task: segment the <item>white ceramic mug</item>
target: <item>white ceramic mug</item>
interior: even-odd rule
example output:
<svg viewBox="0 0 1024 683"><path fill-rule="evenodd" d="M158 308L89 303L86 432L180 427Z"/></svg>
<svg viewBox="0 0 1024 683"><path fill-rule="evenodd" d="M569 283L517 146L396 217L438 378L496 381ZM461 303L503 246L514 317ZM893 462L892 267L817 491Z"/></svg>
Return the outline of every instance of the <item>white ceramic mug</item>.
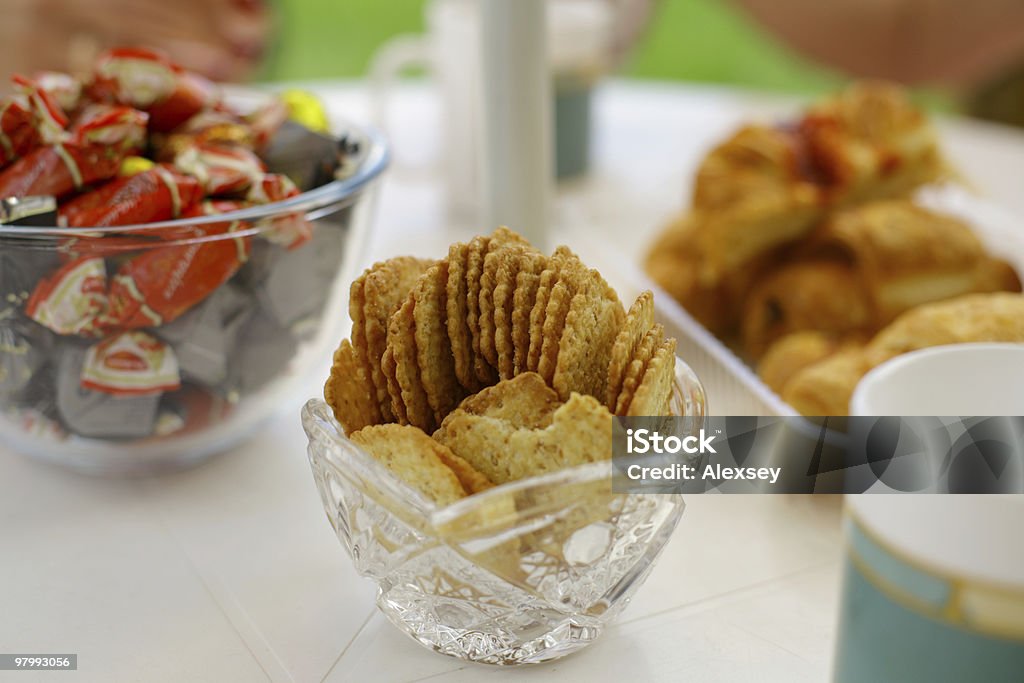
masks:
<svg viewBox="0 0 1024 683"><path fill-rule="evenodd" d="M847 496L845 514L846 558L833 678L836 683L874 683L881 680L908 683L980 681L987 683L1017 683L1024 680L1024 495L862 495ZM861 381L850 404L854 415L1024 416L1024 344L967 344L927 349L898 357L874 369ZM997 417L1001 423L1013 418Z"/></svg>

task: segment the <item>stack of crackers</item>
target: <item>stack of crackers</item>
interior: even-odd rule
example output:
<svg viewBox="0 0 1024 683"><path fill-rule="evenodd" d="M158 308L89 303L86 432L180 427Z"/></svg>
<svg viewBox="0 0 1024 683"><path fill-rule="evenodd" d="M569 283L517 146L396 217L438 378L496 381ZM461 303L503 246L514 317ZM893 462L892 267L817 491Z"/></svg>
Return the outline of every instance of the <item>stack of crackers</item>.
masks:
<svg viewBox="0 0 1024 683"><path fill-rule="evenodd" d="M563 245L546 257L516 232L501 227L492 234L450 246L448 257L438 261L401 256L372 265L351 286L349 308L353 334L338 347L324 394L337 419L351 439L400 478L442 506L491 486L611 457L612 415L668 415L674 385L676 344L654 320L652 293L642 293L627 313L607 281Z"/></svg>

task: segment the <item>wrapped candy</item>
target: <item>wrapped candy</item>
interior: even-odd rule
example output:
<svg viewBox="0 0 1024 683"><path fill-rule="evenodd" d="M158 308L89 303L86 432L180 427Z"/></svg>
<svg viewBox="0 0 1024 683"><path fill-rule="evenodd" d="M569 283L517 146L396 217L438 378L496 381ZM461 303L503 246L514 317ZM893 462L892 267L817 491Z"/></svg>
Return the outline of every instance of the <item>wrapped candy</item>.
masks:
<svg viewBox="0 0 1024 683"><path fill-rule="evenodd" d="M72 138L75 144L82 146L100 145L112 148L119 154L121 159L138 152L144 148L146 143L146 127L149 117L146 113L131 107L94 103L85 108L75 122L71 130Z"/></svg>
<svg viewBox="0 0 1024 683"><path fill-rule="evenodd" d="M295 249L305 244L312 238L313 226L301 211L265 219L260 235L269 241L289 249ZM280 201L301 194L294 184L285 176L277 174L265 174L260 180L251 186L245 197L247 201L257 204L262 204Z"/></svg>
<svg viewBox="0 0 1024 683"><path fill-rule="evenodd" d="M71 227L87 227L133 225L175 219L201 199L202 191L196 180L164 165L158 165L146 171L114 180L61 206L59 213L62 224Z"/></svg>
<svg viewBox="0 0 1024 683"><path fill-rule="evenodd" d="M171 132L166 134L153 134L151 143L156 159L163 161L172 161L177 155L194 146L215 145L230 145L253 149L256 145L256 139L253 129L235 113L219 109L200 111Z"/></svg>
<svg viewBox="0 0 1024 683"><path fill-rule="evenodd" d="M240 146L217 145L216 144L190 146L175 157L174 166L180 171L192 176L198 180L208 195L234 195L246 192L256 184L261 182L266 174L266 168L260 158L252 151Z"/></svg>
<svg viewBox="0 0 1024 683"><path fill-rule="evenodd" d="M128 329L159 326L170 322L204 299L233 275L248 257L250 246L248 236L225 238L221 236L242 230L239 221L227 225L197 226L187 229L194 241L184 244L150 249L126 262L112 279L109 291L108 308L98 322L105 329ZM218 238L203 242L204 236Z"/></svg>
<svg viewBox="0 0 1024 683"><path fill-rule="evenodd" d="M80 382L82 388L118 396L146 396L175 390L180 387L180 376L176 356L171 348L151 335L141 330L131 330L106 338L88 348L84 359Z"/></svg>
<svg viewBox="0 0 1024 683"><path fill-rule="evenodd" d="M82 436L96 438L140 438L148 436L153 432L161 397L160 393L121 396L91 389L81 386L87 350L78 345L69 343L60 349L56 383L56 407L62 422L73 432Z"/></svg>
<svg viewBox="0 0 1024 683"><path fill-rule="evenodd" d="M64 335L95 335L97 318L107 307L106 269L102 258L83 258L66 264L49 277L41 280L36 286L27 303L25 312L33 320L56 333Z"/></svg>
<svg viewBox="0 0 1024 683"><path fill-rule="evenodd" d="M118 48L105 52L97 61L92 80L87 89L90 96L99 101L124 104L148 112L150 130L158 132L171 131L199 112L212 106L220 99L217 88L208 80L196 74L185 71L160 53L142 48Z"/></svg>
<svg viewBox="0 0 1024 683"><path fill-rule="evenodd" d="M0 169L41 145L57 143L63 141L68 120L62 109L44 88L34 81L17 75L11 78L17 93L0 102Z"/></svg>
<svg viewBox="0 0 1024 683"><path fill-rule="evenodd" d="M71 133L71 139L65 142L39 147L0 172L0 197L23 197L31 195L48 195L61 198L90 184L111 178L117 174L123 159L139 147L145 139L146 114L127 107L105 107L89 110L76 124Z"/></svg>
<svg viewBox="0 0 1024 683"><path fill-rule="evenodd" d="M230 352L234 348L239 329L248 319L253 310L252 300L241 290L229 283L216 291L204 301L171 323L156 329L156 334L174 348L183 377L207 386L215 386L226 380Z"/></svg>
<svg viewBox="0 0 1024 683"><path fill-rule="evenodd" d="M43 71L35 74L34 79L41 89L49 95L65 113L74 112L78 107L82 98L82 85L80 81L67 73L52 71Z"/></svg>

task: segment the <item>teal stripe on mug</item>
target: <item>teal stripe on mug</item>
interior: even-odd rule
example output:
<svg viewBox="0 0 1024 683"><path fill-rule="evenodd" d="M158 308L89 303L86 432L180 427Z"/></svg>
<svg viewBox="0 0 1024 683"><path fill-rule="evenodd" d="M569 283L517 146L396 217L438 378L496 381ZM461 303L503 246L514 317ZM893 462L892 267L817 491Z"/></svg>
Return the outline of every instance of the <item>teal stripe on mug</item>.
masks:
<svg viewBox="0 0 1024 683"><path fill-rule="evenodd" d="M947 580L922 571L904 562L870 539L849 516L846 521L846 536L850 551L869 568L871 573L901 594L920 603L922 607L940 610L947 604L951 595L952 588Z"/></svg>
<svg viewBox="0 0 1024 683"><path fill-rule="evenodd" d="M1017 683L1024 681L1024 642L991 637L928 616L892 600L848 558L846 562L833 681L836 683Z"/></svg>

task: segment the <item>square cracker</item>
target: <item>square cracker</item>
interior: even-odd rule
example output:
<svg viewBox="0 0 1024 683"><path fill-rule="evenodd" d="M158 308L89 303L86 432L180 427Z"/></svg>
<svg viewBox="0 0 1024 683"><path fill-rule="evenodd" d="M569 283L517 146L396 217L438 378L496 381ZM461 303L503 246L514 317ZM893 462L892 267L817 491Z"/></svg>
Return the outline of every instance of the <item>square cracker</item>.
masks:
<svg viewBox="0 0 1024 683"><path fill-rule="evenodd" d="M653 293L649 290L640 294L628 311L625 321L614 342L609 363L606 396L606 407L614 411L617 398L622 388L622 383L628 366L645 334L654 324Z"/></svg>
<svg viewBox="0 0 1024 683"><path fill-rule="evenodd" d="M617 415L625 415L636 390L643 378L644 373L650 360L664 341L664 330L662 325L656 324L644 336L627 368L623 381L623 386L616 400L616 407L613 412Z"/></svg>
<svg viewBox="0 0 1024 683"><path fill-rule="evenodd" d="M587 273L586 280L573 298L558 345L557 362L551 384L561 398L566 398L573 392L588 394L602 401L606 400L609 363L616 338L623 326L626 315L616 293L594 269Z"/></svg>
<svg viewBox="0 0 1024 683"><path fill-rule="evenodd" d="M409 424L429 431L434 428L435 420L420 375L415 337L414 299L410 294L390 319L388 328L387 347L392 350L395 364L395 376L400 389L400 397L405 406Z"/></svg>
<svg viewBox="0 0 1024 683"><path fill-rule="evenodd" d="M352 344L346 338L335 352L329 378L324 387L324 399L331 407L336 418L347 434L379 422L380 416L376 400L371 387L360 370Z"/></svg>
<svg viewBox="0 0 1024 683"><path fill-rule="evenodd" d="M454 359L445 321L446 303L446 290L449 274L448 261L441 261L430 268L419 278L411 293L413 300L414 336L420 379L437 424L453 409L457 406L464 394L455 372Z"/></svg>
<svg viewBox="0 0 1024 683"><path fill-rule="evenodd" d="M626 416L643 416L666 415L675 380L675 364L676 338L669 338L660 345L648 363L641 382L629 404Z"/></svg>
<svg viewBox="0 0 1024 683"><path fill-rule="evenodd" d="M360 352L360 344L365 336L366 365L369 369L383 421L390 421L398 418L392 408L392 398L388 391L388 381L381 368L381 363L387 343L387 331L390 318L422 273L433 264L432 260L403 256L374 264L353 285L350 294L350 315L353 320L353 343L358 359ZM359 312L353 310L360 300L357 284L361 280L363 284L361 295L362 306L361 325Z"/></svg>
<svg viewBox="0 0 1024 683"><path fill-rule="evenodd" d="M436 442L416 427L390 424L367 427L352 434L349 438L401 480L441 507L447 506L467 496L467 491L454 470L445 461L458 458L442 445Z"/></svg>

